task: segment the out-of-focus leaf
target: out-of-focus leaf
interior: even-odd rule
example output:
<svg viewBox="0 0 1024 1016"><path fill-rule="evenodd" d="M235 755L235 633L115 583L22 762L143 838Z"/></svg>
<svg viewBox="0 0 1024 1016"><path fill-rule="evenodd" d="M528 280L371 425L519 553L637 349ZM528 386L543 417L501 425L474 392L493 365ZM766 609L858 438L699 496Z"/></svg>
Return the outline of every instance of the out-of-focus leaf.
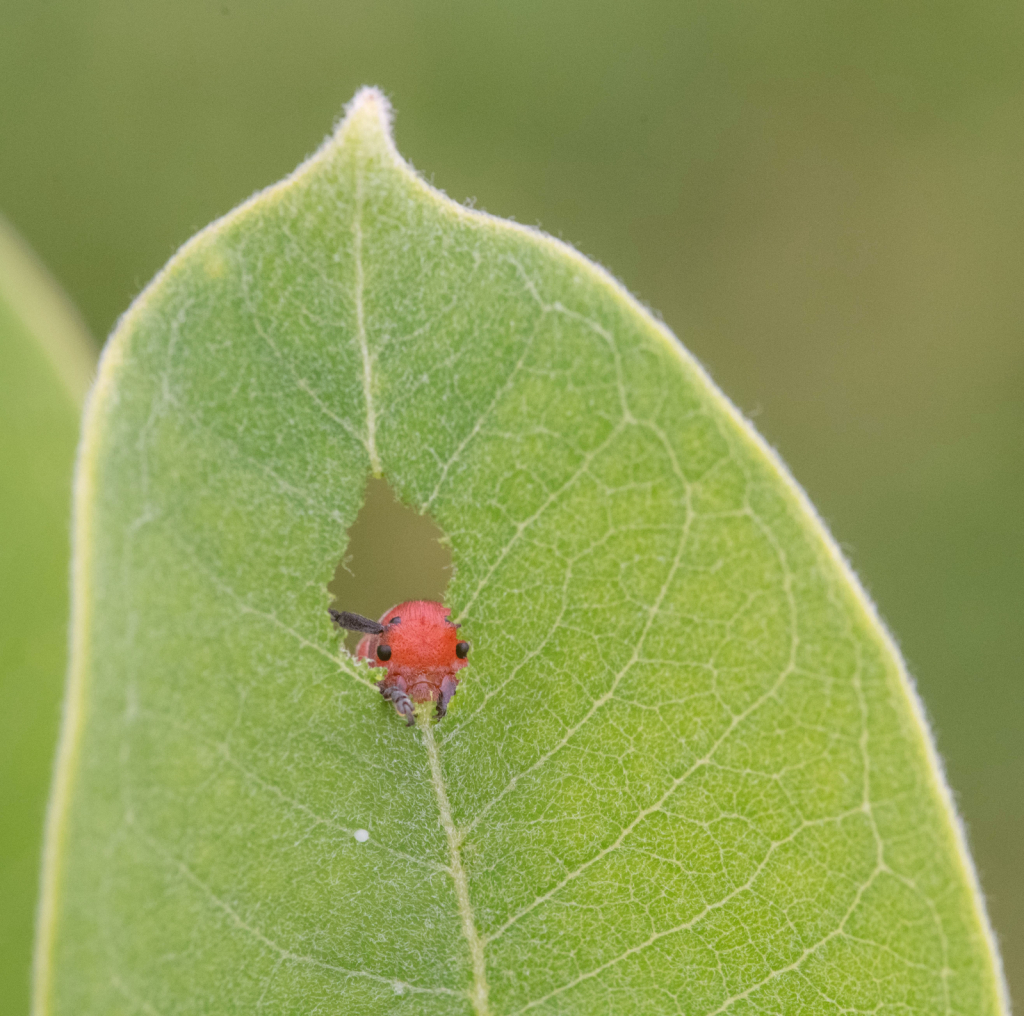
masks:
<svg viewBox="0 0 1024 1016"><path fill-rule="evenodd" d="M44 812L51 775L67 649L69 527L71 475L81 405L94 363L92 342L68 300L7 223L0 219L0 902L0 994L3 1010L16 1015L28 1012L32 937Z"/></svg>

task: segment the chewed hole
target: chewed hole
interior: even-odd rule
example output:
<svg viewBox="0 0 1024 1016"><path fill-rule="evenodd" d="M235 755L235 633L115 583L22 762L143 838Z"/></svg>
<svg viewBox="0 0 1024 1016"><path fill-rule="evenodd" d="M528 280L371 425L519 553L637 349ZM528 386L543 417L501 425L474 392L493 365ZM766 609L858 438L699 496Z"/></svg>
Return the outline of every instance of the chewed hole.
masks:
<svg viewBox="0 0 1024 1016"><path fill-rule="evenodd" d="M385 480L371 478L367 485L364 503L349 532L348 546L328 587L334 609L355 612L376 620L397 603L413 599L442 600L451 575L452 554L441 530L430 518L399 502ZM351 631L344 640L349 651L354 651L361 636Z"/></svg>

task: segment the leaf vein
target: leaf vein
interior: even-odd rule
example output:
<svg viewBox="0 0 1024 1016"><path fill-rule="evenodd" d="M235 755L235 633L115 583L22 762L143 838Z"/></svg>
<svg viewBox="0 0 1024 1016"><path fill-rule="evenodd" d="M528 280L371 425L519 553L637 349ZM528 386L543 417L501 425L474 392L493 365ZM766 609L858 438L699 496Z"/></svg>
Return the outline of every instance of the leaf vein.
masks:
<svg viewBox="0 0 1024 1016"><path fill-rule="evenodd" d="M234 925L254 938L283 959L341 974L346 977L365 979L390 986L394 991L440 995L462 996L459 991L441 986L427 987L372 972L343 967L317 958L294 952L282 946L245 920L232 906L218 896L186 863L169 852L137 823L130 813L125 818L125 822L147 846L201 892L213 906L223 912Z"/></svg>

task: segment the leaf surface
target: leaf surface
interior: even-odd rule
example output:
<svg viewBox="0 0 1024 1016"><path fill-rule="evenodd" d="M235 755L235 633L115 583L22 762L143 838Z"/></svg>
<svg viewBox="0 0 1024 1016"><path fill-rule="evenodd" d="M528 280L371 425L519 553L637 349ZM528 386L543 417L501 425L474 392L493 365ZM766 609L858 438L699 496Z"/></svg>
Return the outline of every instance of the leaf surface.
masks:
<svg viewBox="0 0 1024 1016"><path fill-rule="evenodd" d="M28 1012L33 924L45 809L57 735L60 697L65 673L71 477L81 406L94 362L91 339L64 294L8 224L0 216L0 789L0 993L5 1011L19 1016Z"/></svg>
<svg viewBox="0 0 1024 1016"><path fill-rule="evenodd" d="M961 835L917 703L894 648L832 542L783 468L674 339L600 270L549 237L454 205L419 179L395 153L381 96L363 91L334 136L297 172L193 238L132 307L109 346L91 406L78 479L72 691L53 806L37 980L39 1013L117 1013L734 1014L764 1012L999 1013L1003 1003L996 955ZM456 571L447 599L475 648L448 718L407 730L341 647L327 616L327 588L370 473L382 474L405 502L432 516L451 540Z"/></svg>

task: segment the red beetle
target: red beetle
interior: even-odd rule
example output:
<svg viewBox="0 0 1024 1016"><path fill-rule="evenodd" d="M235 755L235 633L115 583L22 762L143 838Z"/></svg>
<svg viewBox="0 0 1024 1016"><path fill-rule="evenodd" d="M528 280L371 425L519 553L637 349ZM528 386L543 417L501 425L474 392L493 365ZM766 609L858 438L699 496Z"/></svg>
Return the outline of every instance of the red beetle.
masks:
<svg viewBox="0 0 1024 1016"><path fill-rule="evenodd" d="M384 698L393 702L397 712L407 718L407 726L414 723L413 702L437 701L437 718L443 718L458 686L457 672L468 664L469 643L458 639L458 625L452 622L448 608L434 601L418 600L402 603L392 608L377 622L358 614L329 610L330 615L342 629L365 633L356 650L357 658L369 660L370 666L386 668L388 674L377 683Z"/></svg>

